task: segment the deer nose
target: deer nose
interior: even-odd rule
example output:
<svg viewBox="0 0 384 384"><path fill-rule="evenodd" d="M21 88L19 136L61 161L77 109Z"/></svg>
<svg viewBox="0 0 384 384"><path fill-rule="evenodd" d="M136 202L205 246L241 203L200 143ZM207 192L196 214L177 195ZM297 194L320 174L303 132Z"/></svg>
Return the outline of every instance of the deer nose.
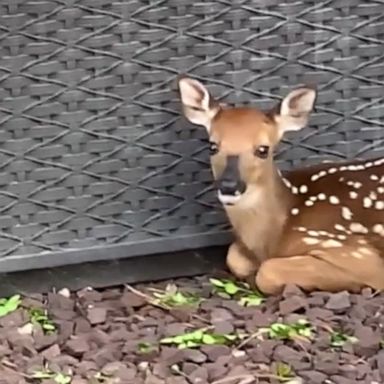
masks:
<svg viewBox="0 0 384 384"><path fill-rule="evenodd" d="M224 195L229 195L233 196L244 193L246 187L244 182L240 180L230 179L223 179L219 182L218 189L219 189L221 194Z"/></svg>

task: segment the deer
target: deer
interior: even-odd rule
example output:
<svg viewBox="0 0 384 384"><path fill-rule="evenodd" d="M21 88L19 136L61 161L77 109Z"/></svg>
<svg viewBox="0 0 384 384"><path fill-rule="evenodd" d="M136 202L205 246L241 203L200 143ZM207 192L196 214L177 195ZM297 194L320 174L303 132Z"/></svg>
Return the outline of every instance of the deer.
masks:
<svg viewBox="0 0 384 384"><path fill-rule="evenodd" d="M384 158L332 161L300 167L283 172L277 167L273 154L285 134L302 130L309 122L318 94L316 87L305 85L294 88L278 101L271 109L265 110L251 106L230 106L218 101L201 81L181 74L176 80L183 114L189 122L205 129L208 135L210 162L213 178L213 187L229 221L233 234L233 242L229 245L226 256L226 266L235 279L248 282L266 295L279 295L289 285L299 287L303 292L324 291L335 293L343 291L357 293L366 287L381 292L384 287Z"/></svg>

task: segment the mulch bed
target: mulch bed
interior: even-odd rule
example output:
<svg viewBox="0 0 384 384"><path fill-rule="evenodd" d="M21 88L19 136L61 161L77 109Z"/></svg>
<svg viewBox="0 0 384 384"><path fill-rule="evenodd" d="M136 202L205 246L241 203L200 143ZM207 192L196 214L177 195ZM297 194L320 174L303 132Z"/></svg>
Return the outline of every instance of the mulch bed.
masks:
<svg viewBox="0 0 384 384"><path fill-rule="evenodd" d="M23 297L21 308L0 319L0 373L0 383L32 383L77 384L96 383L151 384L202 384L206 383L225 384L277 383L284 382L273 373L278 364L285 363L289 365L296 378L285 382L316 384L384 383L384 350L382 345L384 316L384 295L375 295L368 288L359 295L319 293L305 295L295 287L287 287L282 297L269 297L260 306L248 307L240 305L236 299L225 299L213 292L208 277L185 278L157 283L135 285L134 289L145 295L137 294L126 286L102 290L85 289L68 295L68 291ZM237 332L251 336L229 345L203 345L192 348L181 349L176 345L158 343L163 338L177 335L207 327L217 334L233 334ZM170 283L175 284L182 291L194 292L204 299L198 306L166 309L149 304L146 297L149 287L163 289ZM255 337L259 329L277 322L291 323L305 317L314 328L314 337L310 340L283 340L262 336ZM32 327L28 324L31 308L45 308L57 329L52 333L46 333L38 323ZM337 347L331 346L331 328L356 337L358 341ZM62 375L43 378L32 378L43 371Z"/></svg>

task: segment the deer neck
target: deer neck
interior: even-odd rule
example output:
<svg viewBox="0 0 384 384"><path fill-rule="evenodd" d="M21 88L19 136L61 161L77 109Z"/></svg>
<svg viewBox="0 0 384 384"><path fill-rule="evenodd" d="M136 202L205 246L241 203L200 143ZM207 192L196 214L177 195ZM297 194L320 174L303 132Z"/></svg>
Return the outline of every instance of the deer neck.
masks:
<svg viewBox="0 0 384 384"><path fill-rule="evenodd" d="M290 210L294 203L295 196L292 193L289 184L281 175L278 169L273 166L269 174L268 178L257 187L251 187L250 190L239 203L234 206L226 206L225 209L234 231L236 237L255 257L261 261L273 255L277 247Z"/></svg>

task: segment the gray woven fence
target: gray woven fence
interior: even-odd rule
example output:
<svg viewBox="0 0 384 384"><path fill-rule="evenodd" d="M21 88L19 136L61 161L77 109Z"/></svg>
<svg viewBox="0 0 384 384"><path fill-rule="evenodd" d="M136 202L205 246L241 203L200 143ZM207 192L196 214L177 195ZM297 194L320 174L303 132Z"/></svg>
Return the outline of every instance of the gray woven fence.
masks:
<svg viewBox="0 0 384 384"><path fill-rule="evenodd" d="M179 73L187 73L205 82L216 96L234 104L251 104L271 108L291 87L308 82L316 84L319 90L317 108L308 127L302 133L289 135L279 147L278 160L282 169L329 159L361 158L384 155L384 0L336 0L321 1L241 0L220 0L196 2L181 0L134 0L128 1L86 0L0 0L0 271L22 270L103 259L133 256L227 243L230 239L227 221L212 190L205 131L189 124L182 117L174 80Z"/></svg>

